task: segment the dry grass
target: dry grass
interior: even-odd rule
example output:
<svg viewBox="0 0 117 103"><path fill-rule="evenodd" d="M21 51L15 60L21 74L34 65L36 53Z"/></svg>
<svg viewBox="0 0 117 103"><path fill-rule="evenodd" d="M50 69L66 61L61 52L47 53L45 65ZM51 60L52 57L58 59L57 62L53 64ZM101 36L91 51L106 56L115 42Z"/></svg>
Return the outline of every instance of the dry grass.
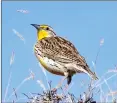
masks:
<svg viewBox="0 0 117 103"><path fill-rule="evenodd" d="M65 94L63 88L61 88L61 90L59 92L61 91L61 93L56 92L59 90L55 91L52 91L51 87L51 83L49 83L50 88L49 89L44 91L41 93L32 93L32 95L34 96L30 97L26 94L24 94L28 99L29 100L28 103L95 103L95 101L93 99L93 93L92 95L90 91L90 95L88 92L83 94L83 96L80 95L79 98L77 98L73 95L75 94L69 93L69 92Z"/></svg>

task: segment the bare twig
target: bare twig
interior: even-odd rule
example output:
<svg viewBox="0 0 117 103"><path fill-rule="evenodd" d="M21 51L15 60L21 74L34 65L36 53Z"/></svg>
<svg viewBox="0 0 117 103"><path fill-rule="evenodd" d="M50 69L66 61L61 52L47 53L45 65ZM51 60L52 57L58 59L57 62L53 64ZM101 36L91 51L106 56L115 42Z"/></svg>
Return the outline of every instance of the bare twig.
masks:
<svg viewBox="0 0 117 103"><path fill-rule="evenodd" d="M42 81L41 80L37 80L37 83L41 86L39 87L43 88L44 92L46 89Z"/></svg>
<svg viewBox="0 0 117 103"><path fill-rule="evenodd" d="M46 81L49 89L48 78L46 72L43 66L39 63L40 68L41 66L42 71L44 74L46 78Z"/></svg>
<svg viewBox="0 0 117 103"><path fill-rule="evenodd" d="M18 32L14 29L11 30L24 42L25 45L25 40L23 36Z"/></svg>
<svg viewBox="0 0 117 103"><path fill-rule="evenodd" d="M103 99L104 95L104 93L102 89L101 85L99 86L100 88L101 93L100 91L101 95L100 93L100 101L101 103L105 101L103 101L104 97ZM102 98L102 96L103 96L103 97Z"/></svg>
<svg viewBox="0 0 117 103"><path fill-rule="evenodd" d="M116 76L117 74L113 74L113 75L107 78L106 80L108 80ZM104 83L104 81L100 83L95 85L96 88Z"/></svg>
<svg viewBox="0 0 117 103"><path fill-rule="evenodd" d="M10 74L7 86L5 91L4 102L6 102L6 98L8 93L8 91L10 84L12 72L10 72Z"/></svg>
<svg viewBox="0 0 117 103"><path fill-rule="evenodd" d="M95 61L95 66L98 58L98 57L102 44L103 46L104 40L105 39L101 39L100 42L100 46L97 53Z"/></svg>
<svg viewBox="0 0 117 103"><path fill-rule="evenodd" d="M112 91L114 92L110 91L112 92L108 93L108 96L112 96L112 94L115 95L117 95L117 91Z"/></svg>
<svg viewBox="0 0 117 103"><path fill-rule="evenodd" d="M24 13L24 14L28 14L30 12L27 10L19 9L21 10L17 10L17 12Z"/></svg>
<svg viewBox="0 0 117 103"><path fill-rule="evenodd" d="M24 79L18 86L15 90L16 91L18 91L23 84L27 81L34 78L33 77L30 73L30 76ZM9 101L9 100L14 94L14 92L12 93L11 94L9 97L7 101Z"/></svg>
<svg viewBox="0 0 117 103"><path fill-rule="evenodd" d="M32 99L34 98L30 98L27 94L23 93L21 94L25 95L28 99Z"/></svg>
<svg viewBox="0 0 117 103"><path fill-rule="evenodd" d="M13 50L10 60L10 67L14 62L15 54Z"/></svg>
<svg viewBox="0 0 117 103"><path fill-rule="evenodd" d="M107 80L104 79L104 81L108 88L111 93L112 91L108 83L107 84ZM113 94L111 95L113 100L114 100L114 98Z"/></svg>
<svg viewBox="0 0 117 103"><path fill-rule="evenodd" d="M13 88L14 92L14 94L17 100L17 95L15 89L16 88Z"/></svg>

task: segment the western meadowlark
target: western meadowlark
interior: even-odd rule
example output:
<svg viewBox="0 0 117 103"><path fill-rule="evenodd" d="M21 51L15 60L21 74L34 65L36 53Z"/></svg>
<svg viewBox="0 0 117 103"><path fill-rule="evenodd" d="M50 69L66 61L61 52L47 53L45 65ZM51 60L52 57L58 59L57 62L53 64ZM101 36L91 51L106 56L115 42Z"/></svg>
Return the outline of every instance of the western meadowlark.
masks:
<svg viewBox="0 0 117 103"><path fill-rule="evenodd" d="M43 67L48 71L54 74L64 76L66 76L62 79L61 84L66 78L67 80L67 84L69 85L72 79L72 76L77 73L84 73L88 74L91 78L96 79L94 80L98 79L95 73L92 72L89 67L85 60L85 58L79 54L79 53L73 44L69 41L61 37L57 36L52 28L53 27L51 27L47 25L43 25L31 24L33 26L37 29L37 42L34 47L34 51L36 56Z"/></svg>

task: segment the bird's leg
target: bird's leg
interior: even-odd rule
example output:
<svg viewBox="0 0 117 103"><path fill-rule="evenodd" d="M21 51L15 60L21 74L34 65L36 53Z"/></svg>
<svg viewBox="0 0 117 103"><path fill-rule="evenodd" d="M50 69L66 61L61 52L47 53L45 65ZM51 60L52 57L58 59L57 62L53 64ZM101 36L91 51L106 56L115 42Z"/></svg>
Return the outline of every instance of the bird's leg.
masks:
<svg viewBox="0 0 117 103"><path fill-rule="evenodd" d="M67 84L69 85L71 83L72 77L70 74L67 78Z"/></svg>
<svg viewBox="0 0 117 103"><path fill-rule="evenodd" d="M62 85L62 84L67 77L68 79L68 73L66 72L64 73L65 77L63 78L62 79L58 84L59 85L55 86L57 87L52 90L55 91L61 87Z"/></svg>
<svg viewBox="0 0 117 103"><path fill-rule="evenodd" d="M65 90L67 90L70 83L71 83L72 77L70 74L67 78L67 84L65 86Z"/></svg>

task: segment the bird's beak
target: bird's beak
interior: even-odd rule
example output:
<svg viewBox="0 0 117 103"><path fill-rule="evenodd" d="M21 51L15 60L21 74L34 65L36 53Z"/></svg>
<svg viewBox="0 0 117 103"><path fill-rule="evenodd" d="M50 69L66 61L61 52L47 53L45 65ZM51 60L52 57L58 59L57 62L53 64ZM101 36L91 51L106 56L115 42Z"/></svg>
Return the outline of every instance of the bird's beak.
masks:
<svg viewBox="0 0 117 103"><path fill-rule="evenodd" d="M39 30L40 26L41 25L34 24L30 24L33 26L38 30Z"/></svg>

